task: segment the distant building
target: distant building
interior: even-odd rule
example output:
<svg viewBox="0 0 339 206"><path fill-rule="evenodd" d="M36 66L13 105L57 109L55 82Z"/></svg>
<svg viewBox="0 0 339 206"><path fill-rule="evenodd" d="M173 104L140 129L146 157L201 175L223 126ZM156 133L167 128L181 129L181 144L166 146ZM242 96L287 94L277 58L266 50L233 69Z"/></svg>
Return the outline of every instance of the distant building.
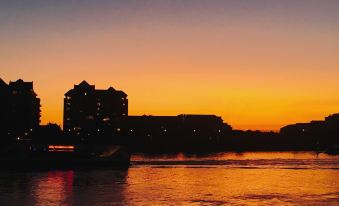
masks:
<svg viewBox="0 0 339 206"><path fill-rule="evenodd" d="M176 116L128 116L126 123L126 128L130 134L135 134L138 136L147 136L152 137L168 135L173 136L183 136L187 137L192 136L203 136L207 137L220 135L222 133L232 130L232 128L227 124L223 122L222 118L215 115L191 115L183 114Z"/></svg>
<svg viewBox="0 0 339 206"><path fill-rule="evenodd" d="M40 122L40 100L37 96L33 89L33 82L25 82L20 79L14 82L10 82L8 85L2 80L0 80L0 84L1 120L1 124L2 126L9 136L17 136L18 139L23 135L28 135L28 133L32 131L38 127Z"/></svg>
<svg viewBox="0 0 339 206"><path fill-rule="evenodd" d="M9 91L8 86L1 78L0 80L0 123L1 127L0 131L0 135L3 136L7 135L7 134L9 127L8 114L9 116Z"/></svg>
<svg viewBox="0 0 339 206"><path fill-rule="evenodd" d="M70 90L65 94L64 103L64 131L74 133L79 135L82 134L91 134L95 132L100 132L100 130L107 128L111 128L117 124L128 115L128 102L127 95L122 91L116 90L111 87L106 90L97 90L94 85L89 85L85 80L78 85L74 85L74 88Z"/></svg>
<svg viewBox="0 0 339 206"><path fill-rule="evenodd" d="M338 125L339 121L339 113L334 114L330 115L327 117L325 117L325 121L328 123L337 123Z"/></svg>
<svg viewBox="0 0 339 206"><path fill-rule="evenodd" d="M339 145L339 114L334 114L325 118L325 121L312 121L308 123L298 123L290 125L285 126L280 129L280 133L284 138L289 139L300 146L304 146L306 148L324 148L335 145Z"/></svg>
<svg viewBox="0 0 339 206"><path fill-rule="evenodd" d="M132 149L139 152L150 151L154 152L195 151L203 151L207 149L219 147L220 140L230 135L232 129L228 124L223 122L222 118L215 115L193 115L181 114L183 115L171 116L151 116L147 115L139 116L128 116L122 127L117 129L118 132Z"/></svg>

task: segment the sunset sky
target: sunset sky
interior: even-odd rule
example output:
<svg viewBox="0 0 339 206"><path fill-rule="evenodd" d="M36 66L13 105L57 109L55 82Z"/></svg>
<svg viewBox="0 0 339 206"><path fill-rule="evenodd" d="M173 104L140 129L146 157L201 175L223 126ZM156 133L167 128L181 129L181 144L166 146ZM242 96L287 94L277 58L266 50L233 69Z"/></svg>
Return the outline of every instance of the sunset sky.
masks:
<svg viewBox="0 0 339 206"><path fill-rule="evenodd" d="M153 115L202 114L216 114L237 129L277 130L284 125L299 122L321 119L330 114L339 112L339 1L321 0L247 1L183 0L125 1L93 0L0 0L0 78L7 82L21 78L26 81L33 81L35 91L41 99L42 109L42 123L53 122L62 124L64 93L84 79L102 90L110 86L128 93L130 115L148 114Z"/></svg>

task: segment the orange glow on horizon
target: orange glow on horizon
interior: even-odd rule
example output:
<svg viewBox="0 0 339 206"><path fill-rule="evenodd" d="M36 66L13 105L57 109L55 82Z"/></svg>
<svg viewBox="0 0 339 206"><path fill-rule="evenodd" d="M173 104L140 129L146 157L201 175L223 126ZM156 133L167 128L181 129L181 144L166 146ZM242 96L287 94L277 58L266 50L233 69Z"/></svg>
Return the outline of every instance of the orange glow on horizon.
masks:
<svg viewBox="0 0 339 206"><path fill-rule="evenodd" d="M283 125L322 119L330 114L339 112L339 68L338 54L339 52L338 7L336 2L315 2L311 3L287 1L281 2L213 1L186 2L176 1L167 4L161 1L153 4L145 4L141 1L120 3L113 1L98 2L76 1L73 6L67 1L58 1L57 6L35 4L0 8L0 23L4 22L0 39L0 48L1 78L7 82L21 78L25 81L34 81L34 89L41 99L42 111L42 124L52 122L62 125L64 94L84 79L100 89L106 89L111 86L128 94L129 104L129 115L144 115L213 114L220 116L235 129L279 130Z"/></svg>

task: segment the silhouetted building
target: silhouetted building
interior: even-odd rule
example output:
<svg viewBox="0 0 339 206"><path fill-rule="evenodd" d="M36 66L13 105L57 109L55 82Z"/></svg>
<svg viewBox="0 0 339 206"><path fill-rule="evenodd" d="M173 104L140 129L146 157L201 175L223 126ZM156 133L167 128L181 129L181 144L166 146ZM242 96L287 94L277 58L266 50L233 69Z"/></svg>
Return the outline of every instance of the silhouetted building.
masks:
<svg viewBox="0 0 339 206"><path fill-rule="evenodd" d="M9 113L9 91L8 86L0 77L0 123L1 125L0 134L2 137L7 135L9 127L8 117Z"/></svg>
<svg viewBox="0 0 339 206"><path fill-rule="evenodd" d="M197 135L210 134L217 134L222 132L226 129L227 130L232 128L224 123L220 117L213 115L189 115L183 114L176 116L149 116L145 115L141 116L128 116L127 121L127 126L130 133L143 133L147 136L151 135L168 134L177 134L184 135L193 134Z"/></svg>
<svg viewBox="0 0 339 206"><path fill-rule="evenodd" d="M128 115L128 102L127 95L122 91L116 90L111 87L106 90L97 90L94 85L89 85L85 80L78 85L74 85L74 88L70 90L65 94L64 103L64 131L78 135L90 135L99 133L105 130L110 130L118 124Z"/></svg>
<svg viewBox="0 0 339 206"><path fill-rule="evenodd" d="M144 115L142 116L128 116L127 120L122 128L118 128L121 134L129 139L129 142L136 151L150 150L169 151L181 151L196 150L199 148L207 148L210 144L218 142L223 135L230 132L233 129L219 117L214 115L189 115L167 116L148 116Z"/></svg>
<svg viewBox="0 0 339 206"><path fill-rule="evenodd" d="M325 121L312 121L308 123L299 123L282 127L280 130L281 135L285 138L290 139L290 141L296 145L301 148L312 149L323 149L330 146L339 144L339 114L334 114L325 118Z"/></svg>
<svg viewBox="0 0 339 206"><path fill-rule="evenodd" d="M7 85L4 81L0 80L0 88L1 92L0 96L1 108L1 123L3 130L1 131L6 131L7 135L15 137L20 139L22 135L27 135L39 126L40 120L40 100L37 96L33 89L33 82L25 82L20 79L14 82L11 82Z"/></svg>
<svg viewBox="0 0 339 206"><path fill-rule="evenodd" d="M339 113L334 114L330 115L327 117L325 117L325 122L330 123L339 124Z"/></svg>

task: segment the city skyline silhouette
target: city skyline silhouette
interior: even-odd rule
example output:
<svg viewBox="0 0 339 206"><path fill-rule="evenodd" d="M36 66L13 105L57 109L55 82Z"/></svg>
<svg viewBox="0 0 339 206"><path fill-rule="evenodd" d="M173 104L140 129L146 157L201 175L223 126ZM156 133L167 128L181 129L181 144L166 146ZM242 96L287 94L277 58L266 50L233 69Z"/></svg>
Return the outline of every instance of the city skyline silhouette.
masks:
<svg viewBox="0 0 339 206"><path fill-rule="evenodd" d="M279 125L272 128L270 128L268 123L264 123L262 124L267 126L265 127L254 128L248 127L238 127L233 125L231 126L235 129L244 130L251 130L270 131L279 132L280 129L285 126L290 124L299 123L304 123L317 120L321 120L326 116L328 115L337 113L337 111L330 111L329 113L319 117L315 119L310 118L308 119L304 119L304 121L294 122L287 122L284 124ZM210 115L208 114L220 116L228 123L231 123L220 114L214 113L205 113L197 111L196 113L188 112L183 111L182 109L178 108L177 110L183 112L175 112L168 114L166 112L162 113L155 113L151 114L141 111L139 112L141 113L133 113L130 115L140 115L161 116L174 116L182 114L203 114ZM55 123L62 126L63 127L64 122L63 109L64 105L62 103L61 107L62 109L60 114L58 113L54 113L54 115L58 116L62 115L61 120L62 121L58 121L54 119L46 119L44 115L43 108L47 107L44 105L42 105L41 108L42 111L40 115L40 120L42 124ZM6 83L1 77L1 80L2 84L6 84ZM114 85L108 85L110 86L105 86L110 88ZM79 85L82 81L88 83L84 80L81 81L79 81ZM18 81L23 81L19 77ZM12 80L8 82L13 82L13 80ZM47 100L43 100L44 103ZM60 102L60 100L57 101ZM77 84L72 84L75 85ZM38 96L39 98L39 93ZM63 96L64 97L65 93Z"/></svg>
<svg viewBox="0 0 339 206"><path fill-rule="evenodd" d="M0 0L0 205L99 205L262 205L339 206L339 0L110 0Z"/></svg>
<svg viewBox="0 0 339 206"><path fill-rule="evenodd" d="M64 99L65 101L63 107L63 121L59 123L60 122L55 122L47 120L46 122L43 122L43 124L51 124L55 123L59 125L63 128L65 129L65 122L67 122L67 116L66 118L65 108L67 107L67 103L66 102L69 97L69 96L74 89L83 88L79 91L85 90L85 91L89 90L90 91L94 89L95 89L95 85L90 85L86 80L82 80L78 85L74 84L74 88L70 90L64 94ZM279 130L287 126L288 125L303 123L307 124L307 122L310 122L321 121L323 118L319 119L307 120L303 122L291 122L285 125L281 125L281 127L275 130L265 129L259 130L261 129L251 129L245 128L239 130L248 130L259 131L268 132L270 131L275 132L279 132ZM19 79L16 81L10 81L8 85L19 85L23 83L24 83L23 79ZM168 115L158 115L142 113L143 114L139 116L173 116L181 115L180 114ZM122 115L128 116L128 102L124 103L124 105L126 105L125 111ZM6 87L7 83L1 78L0 77L0 82L1 86ZM115 92L116 90L110 85L108 89L107 88L107 92ZM37 124L41 123L41 109L42 105L40 105L39 110L39 120ZM191 115L216 115L221 117L220 115L216 114L210 114L196 113ZM30 88L33 89L33 81L31 82L25 82ZM112 105L107 105L106 107L110 110L115 108L114 104ZM119 92L126 96L124 97L128 101L127 97L128 95L123 92L125 91L118 91ZM327 114L328 115L336 114L338 113L334 111L334 112ZM100 89L96 91L104 92L105 90ZM190 113L185 113L184 111L183 115L190 115ZM34 96L35 94L38 98L38 94L34 93ZM134 114L132 114L132 116L137 116ZM234 128L233 126L233 129L240 129L238 128ZM40 102L40 99L37 100ZM96 102L95 105L97 104Z"/></svg>
<svg viewBox="0 0 339 206"><path fill-rule="evenodd" d="M172 152L201 152L268 150L310 150L323 151L331 148L337 144L339 113L329 115L323 120L313 120L306 123L299 123L284 125L279 132L252 131L248 130L244 131L235 129L216 114L183 114L174 116L130 115L128 106L129 102L128 95L122 90L117 90L110 86L106 89L100 89L84 80L67 91L64 96L63 119L63 131L59 125L50 123L46 125L40 124L40 99L34 89L33 82L26 82L21 79L7 83L0 79L1 125L1 134L4 142L31 142L30 144L54 144L58 142L77 144L88 144L93 146L99 144L123 144L135 152L157 152L161 153Z"/></svg>
<svg viewBox="0 0 339 206"><path fill-rule="evenodd" d="M62 99L65 91L85 79L101 88L111 85L122 89L131 96L130 103L130 114L139 115L177 115L183 113L218 114L237 129L268 130L278 131L282 126L292 123L321 119L326 115L339 111L339 86L337 82L339 64L337 56L339 49L337 24L339 24L338 5L337 1L286 1L282 2L256 1L196 1L188 0L184 2L176 1L107 1L101 2L60 0L56 2L50 1L36 0L34 1L4 1L0 3L1 47L1 76L6 82L20 78L35 82L35 88L42 101L42 123L55 122L62 125Z"/></svg>

